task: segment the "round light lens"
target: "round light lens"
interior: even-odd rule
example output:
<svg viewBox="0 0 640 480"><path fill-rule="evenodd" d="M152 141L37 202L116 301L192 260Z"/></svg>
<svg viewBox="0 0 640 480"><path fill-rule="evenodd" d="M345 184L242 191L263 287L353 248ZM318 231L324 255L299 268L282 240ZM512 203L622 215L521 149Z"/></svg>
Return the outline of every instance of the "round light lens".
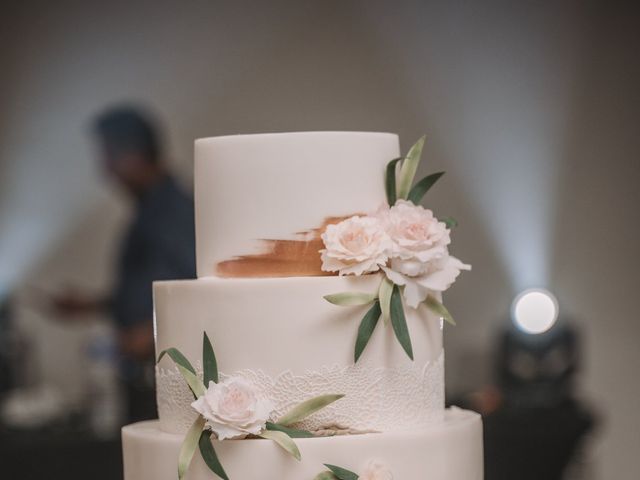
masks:
<svg viewBox="0 0 640 480"><path fill-rule="evenodd" d="M558 306L557 301L551 293L543 289L530 289L519 294L514 301L512 309L513 321L520 330L530 334L540 334L550 329L556 322L558 315Z"/></svg>

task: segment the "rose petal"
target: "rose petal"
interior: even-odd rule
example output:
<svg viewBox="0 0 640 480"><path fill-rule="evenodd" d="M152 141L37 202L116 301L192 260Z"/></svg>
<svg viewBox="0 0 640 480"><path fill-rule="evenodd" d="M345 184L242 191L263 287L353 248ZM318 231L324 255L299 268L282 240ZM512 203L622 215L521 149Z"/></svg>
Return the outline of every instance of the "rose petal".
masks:
<svg viewBox="0 0 640 480"><path fill-rule="evenodd" d="M395 284L401 286L406 285L407 281L407 277L406 277L400 273L395 271L388 267L382 266L381 268L385 273L388 279Z"/></svg>
<svg viewBox="0 0 640 480"><path fill-rule="evenodd" d="M359 476L360 480L393 480L393 476L389 467L385 464L375 460L371 460Z"/></svg>
<svg viewBox="0 0 640 480"><path fill-rule="evenodd" d="M358 276L364 273L368 273L378 271L380 267L378 261L374 259L374 260L365 261L348 266L345 267L340 270L340 275L345 275L352 274Z"/></svg>
<svg viewBox="0 0 640 480"><path fill-rule="evenodd" d="M407 305L413 308L417 308L420 303L425 300L428 294L428 290L423 287L413 278L404 275L389 268L383 267L383 269L390 281L399 286L404 286L403 294Z"/></svg>
<svg viewBox="0 0 640 480"><path fill-rule="evenodd" d="M404 275L415 277L425 273L425 269L428 269L428 264L425 264L416 260L407 260L393 259L391 263L391 268L396 271L401 273Z"/></svg>
<svg viewBox="0 0 640 480"><path fill-rule="evenodd" d="M404 297L407 305L412 308L416 308L428 297L429 290L413 279L409 279L407 283L404 288Z"/></svg>
<svg viewBox="0 0 640 480"><path fill-rule="evenodd" d="M344 265L344 263L338 260L331 256L325 251L321 251L321 256L322 264L321 268L323 271L336 272L340 270Z"/></svg>
<svg viewBox="0 0 640 480"><path fill-rule="evenodd" d="M440 263L439 269L432 272L416 278L416 281L422 286L427 289L439 292L447 290L459 275L462 270L469 270L471 266L463 263L455 257L449 256Z"/></svg>

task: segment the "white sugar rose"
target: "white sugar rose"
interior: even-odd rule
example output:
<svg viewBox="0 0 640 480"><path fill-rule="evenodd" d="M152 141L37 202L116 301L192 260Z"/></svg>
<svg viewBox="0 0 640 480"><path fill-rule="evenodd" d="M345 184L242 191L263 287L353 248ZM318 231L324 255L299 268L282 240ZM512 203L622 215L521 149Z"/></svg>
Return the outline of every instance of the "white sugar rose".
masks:
<svg viewBox="0 0 640 480"><path fill-rule="evenodd" d="M416 277L407 276L397 272L390 268L382 267L390 281L400 286L404 286L404 297L408 306L415 308L426 299L430 292L441 292L447 290L459 275L462 270L470 270L471 266L463 263L458 259L450 255L429 263L429 269L424 273Z"/></svg>
<svg viewBox="0 0 640 480"><path fill-rule="evenodd" d="M249 434L257 435L262 431L273 410L273 406L270 401L261 397L253 385L241 377L231 377L219 383L210 382L205 394L190 405L205 418L207 427L213 431L220 440L236 438L242 438Z"/></svg>
<svg viewBox="0 0 640 480"><path fill-rule="evenodd" d="M393 269L405 275L416 276L426 271L430 261L440 258L448 254L447 246L450 242L449 231L444 223L437 220L432 211L404 200L399 200L394 206L388 209L379 209L378 215L392 243L390 254L393 264Z"/></svg>
<svg viewBox="0 0 640 480"><path fill-rule="evenodd" d="M376 461L370 461L363 471L359 476L359 480L393 480L393 476L389 468L384 464L380 462Z"/></svg>
<svg viewBox="0 0 640 480"><path fill-rule="evenodd" d="M390 246L390 242L378 218L354 216L334 225L328 225L321 237L326 248L320 251L323 271L337 271L341 275L353 274L358 275L379 270L388 260L387 252Z"/></svg>
<svg viewBox="0 0 640 480"><path fill-rule="evenodd" d="M378 215L391 241L389 256L391 261L389 267L383 267L388 278L397 285L405 286L404 295L408 305L415 308L426 298L430 291L437 292L445 291L455 280L462 270L470 270L470 266L449 255L448 248L450 241L450 230L433 215L432 211L404 200L399 200L392 208L379 210Z"/></svg>

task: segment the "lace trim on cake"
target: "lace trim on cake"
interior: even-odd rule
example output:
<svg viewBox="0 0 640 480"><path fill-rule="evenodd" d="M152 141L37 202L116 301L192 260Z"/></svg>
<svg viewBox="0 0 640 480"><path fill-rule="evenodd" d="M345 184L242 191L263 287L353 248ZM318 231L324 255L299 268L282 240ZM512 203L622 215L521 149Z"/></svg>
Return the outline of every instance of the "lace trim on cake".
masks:
<svg viewBox="0 0 640 480"><path fill-rule="evenodd" d="M422 366L413 363L407 366L389 368L383 367L373 367L364 363L347 366L325 366L316 371L308 371L302 374L286 371L274 378L263 371L246 369L233 373L233 376L241 376L254 384L260 392L271 400L276 407L272 419L276 420L298 403L315 396L330 393L343 393L346 397L309 417L298 427L314 431L331 429L338 425L343 429L370 431L386 431L412 428L442 419L444 406L444 352L437 359ZM185 432L194 421L196 414L190 405L193 398L177 368L168 369L156 367L158 411L162 430L173 432ZM201 366L197 364L196 369L200 377L202 372ZM230 377L221 373L221 380Z"/></svg>

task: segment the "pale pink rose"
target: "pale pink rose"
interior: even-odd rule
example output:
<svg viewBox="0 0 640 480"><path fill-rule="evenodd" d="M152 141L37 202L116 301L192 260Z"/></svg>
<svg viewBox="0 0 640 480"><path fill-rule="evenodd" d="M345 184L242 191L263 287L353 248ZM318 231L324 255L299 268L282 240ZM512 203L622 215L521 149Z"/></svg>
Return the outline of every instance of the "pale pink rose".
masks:
<svg viewBox="0 0 640 480"><path fill-rule="evenodd" d="M389 279L394 283L404 287L404 296L408 305L415 308L424 300L430 292L441 292L447 290L462 270L470 270L470 266L449 255L450 230L433 215L432 211L404 200L399 200L392 208L381 208L377 213L391 241L391 246L389 251L390 265L382 267Z"/></svg>
<svg viewBox="0 0 640 480"><path fill-rule="evenodd" d="M384 464L380 462L371 460L359 476L359 480L393 480L393 476L389 468Z"/></svg>
<svg viewBox="0 0 640 480"><path fill-rule="evenodd" d="M273 410L273 406L270 401L261 397L253 385L241 377L231 377L219 383L210 382L205 394L190 405L205 418L207 427L213 431L220 440L235 438L242 438L249 434L257 435L262 431Z"/></svg>
<svg viewBox="0 0 640 480"><path fill-rule="evenodd" d="M392 268L397 271L406 275L416 276L426 271L430 261L448 256L447 246L450 242L449 231L444 223L439 221L434 215L432 211L405 200L398 200L392 208L378 210L378 215L392 243L389 254L393 262Z"/></svg>
<svg viewBox="0 0 640 480"><path fill-rule="evenodd" d="M387 262L387 252L390 246L389 240L378 218L354 216L334 225L328 225L321 237L326 248L320 251L323 271L337 271L341 275L353 274L358 275L379 270L380 266Z"/></svg>

